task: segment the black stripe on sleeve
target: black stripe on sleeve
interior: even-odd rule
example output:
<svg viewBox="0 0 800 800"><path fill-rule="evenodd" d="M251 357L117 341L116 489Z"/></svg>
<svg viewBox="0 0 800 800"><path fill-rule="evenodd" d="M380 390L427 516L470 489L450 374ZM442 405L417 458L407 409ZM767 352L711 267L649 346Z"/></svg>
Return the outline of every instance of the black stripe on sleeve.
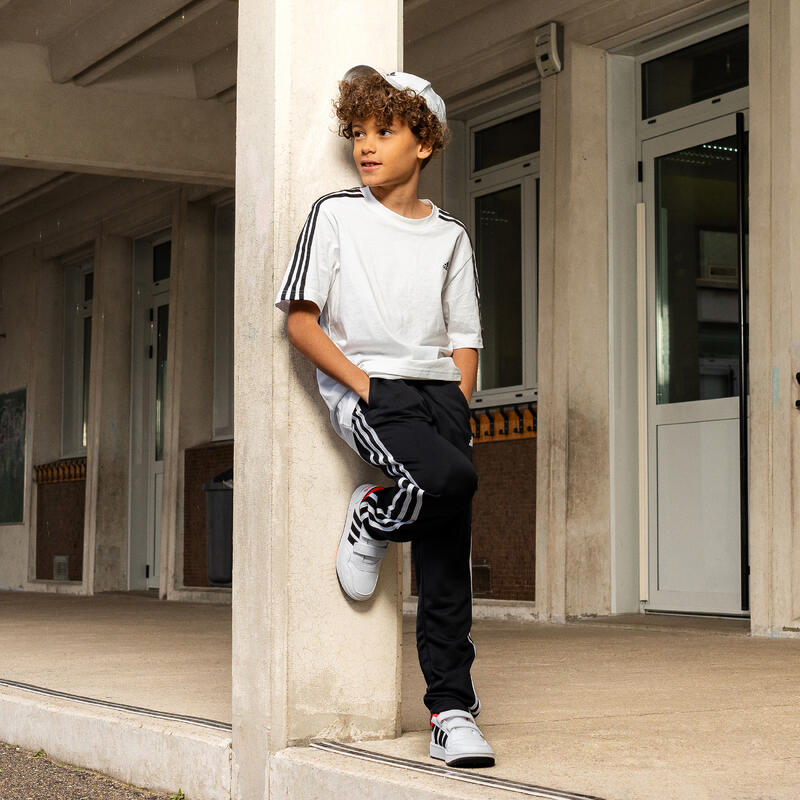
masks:
<svg viewBox="0 0 800 800"><path fill-rule="evenodd" d="M290 271L280 298L282 300L304 300L304 291L310 260L312 241L320 208L325 200L341 197L363 198L363 194L359 188L355 188L323 195L314 203L298 238L291 264Z"/></svg>
<svg viewBox="0 0 800 800"><path fill-rule="evenodd" d="M472 260L476 298L478 302L479 314L480 317L480 297L479 276L478 272L474 246L468 229L461 221L447 212L440 209L439 214L440 218L458 225L464 231L467 236L472 254ZM483 329L482 320L480 323L481 330Z"/></svg>

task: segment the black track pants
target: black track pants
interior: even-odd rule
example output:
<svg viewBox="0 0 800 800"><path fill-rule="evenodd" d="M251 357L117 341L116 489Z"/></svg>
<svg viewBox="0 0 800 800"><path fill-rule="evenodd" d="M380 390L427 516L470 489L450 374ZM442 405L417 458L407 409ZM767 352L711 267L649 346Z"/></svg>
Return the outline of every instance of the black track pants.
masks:
<svg viewBox="0 0 800 800"><path fill-rule="evenodd" d="M477 486L477 476L471 461L471 436L468 405L456 382L371 378L369 404L360 401L353 415L353 431L361 458L378 467L396 484L373 493L366 499L366 531L375 538L411 542L418 586L417 643L420 664L427 684L425 703L432 714L451 709L476 710L477 700L469 672L475 654L470 634L472 611L470 556L471 538L470 526L471 500Z"/></svg>

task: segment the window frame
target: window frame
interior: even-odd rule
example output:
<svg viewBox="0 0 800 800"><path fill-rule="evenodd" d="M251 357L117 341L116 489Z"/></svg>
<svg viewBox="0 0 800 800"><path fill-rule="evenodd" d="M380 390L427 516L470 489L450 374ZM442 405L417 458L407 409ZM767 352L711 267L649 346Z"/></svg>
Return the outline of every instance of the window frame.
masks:
<svg viewBox="0 0 800 800"><path fill-rule="evenodd" d="M468 156L467 173L469 181L488 176L495 172L519 165L535 157L538 163L540 151L524 154L514 159L479 170L474 170L475 158L475 134L487 129L532 112L539 111L541 124L541 102L518 101L505 107L502 111L488 112L468 119L467 124L468 146Z"/></svg>
<svg viewBox="0 0 800 800"><path fill-rule="evenodd" d="M84 348L85 320L93 317L93 299L84 300L85 276L95 272L93 255L64 265L64 338L62 390L62 423L61 452L63 458L86 456L87 446L83 439L85 425L88 443L88 397L84 398L84 390L88 393L91 389L84 382ZM89 370L91 374L91 351L89 357ZM86 418L84 419L84 408L86 408Z"/></svg>
<svg viewBox="0 0 800 800"><path fill-rule="evenodd" d="M479 197L515 185L521 186L522 270L522 383L518 385L474 390L470 405L473 409L494 407L522 403L536 402L538 398L538 225L539 213L540 151L526 154L502 163L480 170L474 170L475 133L519 116L539 110L541 123L541 104L539 98L528 97L509 102L500 108L467 116L464 129L466 139L464 173L464 195L467 206L466 222L474 244L476 240L475 200Z"/></svg>
<svg viewBox="0 0 800 800"><path fill-rule="evenodd" d="M701 20L639 43L629 48L620 48L619 53L634 56L635 107L635 121L639 161L641 158L641 142L651 138L704 122L711 118L725 116L749 104L749 85L720 95L680 107L653 117L642 117L642 67L644 63L678 51L741 27L749 26L748 6L744 5L716 14L713 21ZM712 106L713 112L708 114Z"/></svg>

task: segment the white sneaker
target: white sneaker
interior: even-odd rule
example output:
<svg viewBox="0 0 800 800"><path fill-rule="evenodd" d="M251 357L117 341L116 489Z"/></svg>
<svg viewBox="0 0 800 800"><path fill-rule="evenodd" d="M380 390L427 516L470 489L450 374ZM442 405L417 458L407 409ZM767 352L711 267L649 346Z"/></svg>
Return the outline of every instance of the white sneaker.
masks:
<svg viewBox="0 0 800 800"><path fill-rule="evenodd" d="M495 756L494 752L475 723L473 716L469 712L457 709L442 712L431 717L431 728L430 757L445 761L448 766L463 767L489 767L495 765Z"/></svg>
<svg viewBox="0 0 800 800"><path fill-rule="evenodd" d="M340 541L337 554L336 567L338 579L343 590L352 600L363 601L371 597L376 587L381 563L388 549L388 541L374 539L364 530L361 511L361 503L368 495L382 487L370 484L364 484L356 488L351 497L344 528Z"/></svg>

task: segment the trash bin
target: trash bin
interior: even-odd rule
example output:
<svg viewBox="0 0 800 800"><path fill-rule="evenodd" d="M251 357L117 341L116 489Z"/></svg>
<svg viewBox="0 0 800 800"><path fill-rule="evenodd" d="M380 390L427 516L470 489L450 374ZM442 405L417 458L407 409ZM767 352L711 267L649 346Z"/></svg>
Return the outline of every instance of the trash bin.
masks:
<svg viewBox="0 0 800 800"><path fill-rule="evenodd" d="M207 575L209 583L213 586L232 586L232 538L233 516L233 470L232 468L216 476L211 483L205 484L207 536Z"/></svg>

